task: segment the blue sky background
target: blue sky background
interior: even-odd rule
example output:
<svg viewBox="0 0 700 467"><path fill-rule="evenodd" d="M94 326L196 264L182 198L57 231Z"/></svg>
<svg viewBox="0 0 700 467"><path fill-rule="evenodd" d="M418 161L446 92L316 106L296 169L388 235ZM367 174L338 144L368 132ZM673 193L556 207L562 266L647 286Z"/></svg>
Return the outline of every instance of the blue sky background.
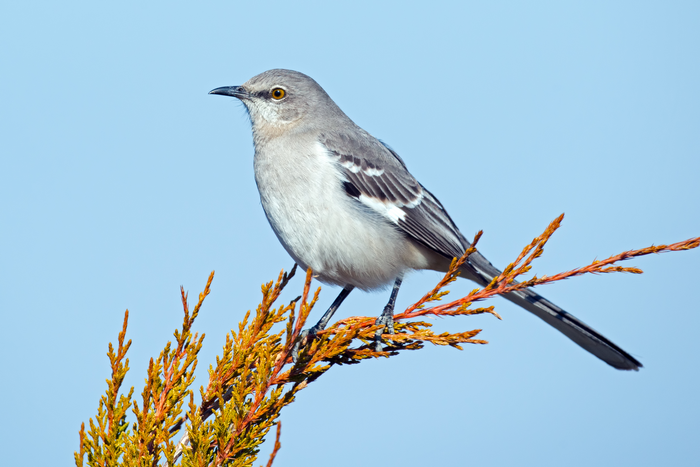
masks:
<svg viewBox="0 0 700 467"><path fill-rule="evenodd" d="M199 388L227 333L260 298L259 286L293 264L266 223L253 178L251 129L240 103L206 93L215 87L238 84L269 68L291 68L313 76L356 123L394 147L421 182L440 198L468 238L483 228L481 250L496 266L504 266L557 215L566 212L565 222L533 269L539 275L560 272L625 250L700 236L700 31L698 2L343 2L23 2L0 4L0 291L4 301L0 344L3 465L71 465L81 423L94 415L108 375L107 343L115 340L126 308L130 308L131 370L126 383L141 389L149 357L155 356L182 321L178 289L181 284L195 297L214 268L217 275L195 330L206 333L197 382ZM282 449L274 465L536 465L541 466L700 465L700 401L697 277L698 250L630 261L646 274L585 277L543 287L541 293L593 326L645 363L640 373L615 372L530 315L499 298L493 302L505 320L487 317L435 320L436 330L480 329L491 344L459 350L435 348L330 371L283 411ZM337 316L380 313L388 294L352 293ZM400 292L398 307L410 305L440 278L437 272L411 274ZM316 319L338 292L324 287ZM460 280L452 292L466 294L474 285ZM300 276L287 292L288 299L299 294Z"/></svg>

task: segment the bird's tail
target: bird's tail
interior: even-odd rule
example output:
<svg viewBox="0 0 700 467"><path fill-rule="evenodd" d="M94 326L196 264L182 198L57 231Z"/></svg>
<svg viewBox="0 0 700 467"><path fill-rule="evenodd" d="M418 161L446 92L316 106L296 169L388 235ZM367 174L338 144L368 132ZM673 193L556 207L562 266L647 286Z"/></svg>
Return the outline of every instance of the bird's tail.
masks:
<svg viewBox="0 0 700 467"><path fill-rule="evenodd" d="M613 367L622 370L637 370L643 366L642 364L618 346L583 322L530 289L525 289L504 295L505 298L532 313L565 335L581 347ZM484 286L501 273L481 253L475 252L469 256L468 263L461 269L464 276Z"/></svg>

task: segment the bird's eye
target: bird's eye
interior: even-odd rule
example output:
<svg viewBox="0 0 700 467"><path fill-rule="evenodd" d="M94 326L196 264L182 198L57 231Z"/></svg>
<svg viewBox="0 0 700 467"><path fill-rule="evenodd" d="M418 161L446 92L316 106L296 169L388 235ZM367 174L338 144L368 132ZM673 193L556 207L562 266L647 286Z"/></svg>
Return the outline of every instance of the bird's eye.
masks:
<svg viewBox="0 0 700 467"><path fill-rule="evenodd" d="M280 100L285 97L286 93L284 89L278 88L274 88L271 92L272 97L276 100Z"/></svg>

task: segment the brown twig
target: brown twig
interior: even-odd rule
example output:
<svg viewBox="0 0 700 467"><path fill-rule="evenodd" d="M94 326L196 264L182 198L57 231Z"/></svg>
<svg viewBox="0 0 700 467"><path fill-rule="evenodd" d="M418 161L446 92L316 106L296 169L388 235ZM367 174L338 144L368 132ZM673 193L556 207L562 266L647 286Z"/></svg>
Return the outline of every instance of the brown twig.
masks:
<svg viewBox="0 0 700 467"><path fill-rule="evenodd" d="M281 433L281 422L277 422L276 438L275 441L274 448L271 454L268 462L266 467L271 467L279 450L281 447L280 439Z"/></svg>
<svg viewBox="0 0 700 467"><path fill-rule="evenodd" d="M124 421L124 411L130 404L131 393L117 400L117 392L128 367L128 360L122 364L131 341L124 344L128 311L119 338L117 351L109 347L112 376L107 395L102 398L97 426L90 420L90 431L86 434L83 424L80 433L80 452L75 452L76 464L81 465L85 455L95 460L94 465L108 465L111 458L124 452L125 465L141 464L145 458L155 466L162 457L172 466L185 453L187 464L249 466L255 459L258 447L270 429L277 423L276 442L267 465L271 466L280 448L281 425L278 419L281 409L293 401L296 394L334 365L358 363L364 359L394 356L401 351L421 349L425 343L450 346L461 349L461 343L482 344L487 342L476 338L480 329L462 332L434 334L429 323L414 320L426 315L451 316L490 313L498 317L492 307L472 308L472 303L492 297L584 274L619 272L642 273L638 268L618 266L618 262L649 254L690 249L700 246L700 238L625 252L587 266L551 276L534 277L519 283L516 279L531 270L532 262L542 254L545 245L562 221L563 215L554 220L544 232L523 249L514 262L482 289L476 289L458 300L427 307L428 303L439 301L450 292L444 289L456 279L462 266L476 250L481 232L476 235L471 246L462 257L453 260L448 271L433 289L404 311L394 315L396 333L382 335L388 344L378 351L373 344L377 318L358 316L341 320L319 333L306 344L297 363L292 365L290 354L319 296L319 287L310 300L312 272L307 270L302 295L286 305L273 307L294 274L296 266L287 275L282 271L276 281L262 285L263 297L253 316L249 311L236 331L227 336L222 356L210 370L209 383L200 389L202 404L195 404L190 386L203 337L191 333L192 325L210 288L213 272L192 313L188 309L186 293L181 289L184 316L182 330L175 332L176 344L172 351L169 343L156 361L151 360L141 410L135 402L133 408L137 420L129 439L131 445L124 447L128 427ZM187 432L176 446L169 440L181 427L185 418L178 415L185 396L190 398ZM286 323L281 331L272 333L273 325Z"/></svg>

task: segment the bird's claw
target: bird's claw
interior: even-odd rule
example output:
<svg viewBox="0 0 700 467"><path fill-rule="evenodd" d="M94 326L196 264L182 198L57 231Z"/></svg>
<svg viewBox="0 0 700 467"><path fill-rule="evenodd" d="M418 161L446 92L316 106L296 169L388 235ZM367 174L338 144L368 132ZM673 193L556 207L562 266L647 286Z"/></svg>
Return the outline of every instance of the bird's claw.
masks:
<svg viewBox="0 0 700 467"><path fill-rule="evenodd" d="M375 351L380 352L383 350L381 342L381 338L382 334L386 333L390 334L394 334L393 307L386 306L382 314L375 320L375 325L382 326L376 331L374 340L375 342Z"/></svg>
<svg viewBox="0 0 700 467"><path fill-rule="evenodd" d="M316 335L318 331L316 326L312 326L314 327L308 329L302 330L293 347L291 352L292 356L293 364L297 364L299 351L303 343L308 342L308 339L313 339Z"/></svg>

